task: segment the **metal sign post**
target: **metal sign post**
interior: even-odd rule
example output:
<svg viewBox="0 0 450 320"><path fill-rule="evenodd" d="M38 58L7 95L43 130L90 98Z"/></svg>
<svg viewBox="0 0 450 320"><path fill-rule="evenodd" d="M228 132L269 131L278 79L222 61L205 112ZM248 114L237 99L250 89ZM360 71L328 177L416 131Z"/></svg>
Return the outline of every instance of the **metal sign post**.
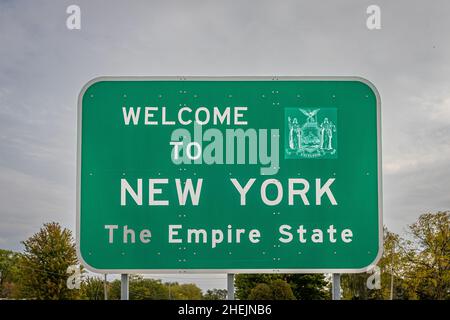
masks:
<svg viewBox="0 0 450 320"><path fill-rule="evenodd" d="M121 274L121 300L129 300L129 275L127 274Z"/></svg>
<svg viewBox="0 0 450 320"><path fill-rule="evenodd" d="M104 274L104 300L108 300L108 295L107 290L108 292L107 285L107 274Z"/></svg>
<svg viewBox="0 0 450 320"><path fill-rule="evenodd" d="M235 300L235 296L234 279L234 274L232 273L228 273L227 276L227 299L230 300Z"/></svg>
<svg viewBox="0 0 450 320"><path fill-rule="evenodd" d="M336 273L333 273L332 276L332 300L340 300L341 298L341 291L340 278L340 274Z"/></svg>

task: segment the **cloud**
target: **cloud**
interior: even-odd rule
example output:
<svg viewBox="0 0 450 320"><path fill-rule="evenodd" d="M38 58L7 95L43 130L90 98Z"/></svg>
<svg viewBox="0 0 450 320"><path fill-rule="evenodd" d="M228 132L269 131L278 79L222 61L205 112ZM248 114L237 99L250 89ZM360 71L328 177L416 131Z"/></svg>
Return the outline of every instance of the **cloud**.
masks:
<svg viewBox="0 0 450 320"><path fill-rule="evenodd" d="M72 207L71 189L52 182L47 179L38 178L12 169L7 169L0 166L0 186L2 186L0 194L0 203L2 203L1 215L0 234L2 241L6 248L18 250L20 247L20 242L35 233L41 227L43 222L57 221L73 230L74 225L64 218L65 213L74 215L75 213Z"/></svg>
<svg viewBox="0 0 450 320"><path fill-rule="evenodd" d="M366 77L377 85L382 97L384 219L389 228L399 232L422 212L450 208L448 192L450 149L450 98L448 91L450 84L450 45L444 31L450 29L450 21L447 16L450 1L377 1L382 11L382 30L370 31L365 28L365 10L372 1L236 1L132 1L78 1L82 14L82 31L70 31L65 28L66 8L72 1L46 1L37 3L24 1L0 1L0 138L0 247L20 249L19 242L38 230L44 222L56 220L74 229L75 219L76 107L78 93L84 83L98 75L355 75Z"/></svg>

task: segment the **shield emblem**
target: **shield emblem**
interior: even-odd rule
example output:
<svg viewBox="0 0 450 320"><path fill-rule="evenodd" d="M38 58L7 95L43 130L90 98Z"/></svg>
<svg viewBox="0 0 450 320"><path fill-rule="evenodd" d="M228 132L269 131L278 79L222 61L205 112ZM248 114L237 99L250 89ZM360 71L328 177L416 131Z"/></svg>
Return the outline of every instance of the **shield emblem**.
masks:
<svg viewBox="0 0 450 320"><path fill-rule="evenodd" d="M333 159L337 158L337 131L336 127L337 121L337 108L304 109L300 108L285 108L286 127L285 142L286 140L285 159Z"/></svg>

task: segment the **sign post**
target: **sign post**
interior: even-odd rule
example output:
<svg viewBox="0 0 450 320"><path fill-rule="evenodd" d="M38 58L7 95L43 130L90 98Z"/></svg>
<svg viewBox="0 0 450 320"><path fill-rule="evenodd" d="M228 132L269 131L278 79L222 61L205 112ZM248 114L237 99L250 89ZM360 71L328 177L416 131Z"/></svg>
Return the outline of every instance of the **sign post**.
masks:
<svg viewBox="0 0 450 320"><path fill-rule="evenodd" d="M333 274L332 275L332 300L340 300L341 298L341 291L340 278L340 274L335 273Z"/></svg>
<svg viewBox="0 0 450 320"><path fill-rule="evenodd" d="M121 300L129 300L129 275L127 274L121 274Z"/></svg>
<svg viewBox="0 0 450 320"><path fill-rule="evenodd" d="M107 279L107 275L105 272L104 277L104 300L108 300L108 286Z"/></svg>
<svg viewBox="0 0 450 320"><path fill-rule="evenodd" d="M228 300L235 300L235 295L234 278L234 274L230 273L228 273L227 276L227 296Z"/></svg>
<svg viewBox="0 0 450 320"><path fill-rule="evenodd" d="M169 78L103 78L92 79L80 92L78 108L77 216L77 249L79 258L87 268L95 272L122 274L122 297L128 297L128 273L228 273L229 290L235 273L336 273L363 272L378 261L382 250L380 100L375 87L365 79L347 77L325 78L270 77L252 78L245 77L225 78L189 77ZM230 290L228 298L234 297L234 290Z"/></svg>

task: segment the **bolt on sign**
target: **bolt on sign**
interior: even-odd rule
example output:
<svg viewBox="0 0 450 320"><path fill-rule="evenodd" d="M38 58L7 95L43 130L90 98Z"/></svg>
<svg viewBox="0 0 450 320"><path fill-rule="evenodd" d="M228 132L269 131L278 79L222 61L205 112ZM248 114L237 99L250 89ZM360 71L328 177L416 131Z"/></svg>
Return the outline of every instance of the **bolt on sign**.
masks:
<svg viewBox="0 0 450 320"><path fill-rule="evenodd" d="M332 78L263 77L211 78L207 77L157 78L104 78L95 79L86 84L80 93L78 107L77 249L80 260L91 270L110 273L143 272L248 272L363 272L377 262L382 251L380 99L374 86L365 79L348 77Z"/></svg>

